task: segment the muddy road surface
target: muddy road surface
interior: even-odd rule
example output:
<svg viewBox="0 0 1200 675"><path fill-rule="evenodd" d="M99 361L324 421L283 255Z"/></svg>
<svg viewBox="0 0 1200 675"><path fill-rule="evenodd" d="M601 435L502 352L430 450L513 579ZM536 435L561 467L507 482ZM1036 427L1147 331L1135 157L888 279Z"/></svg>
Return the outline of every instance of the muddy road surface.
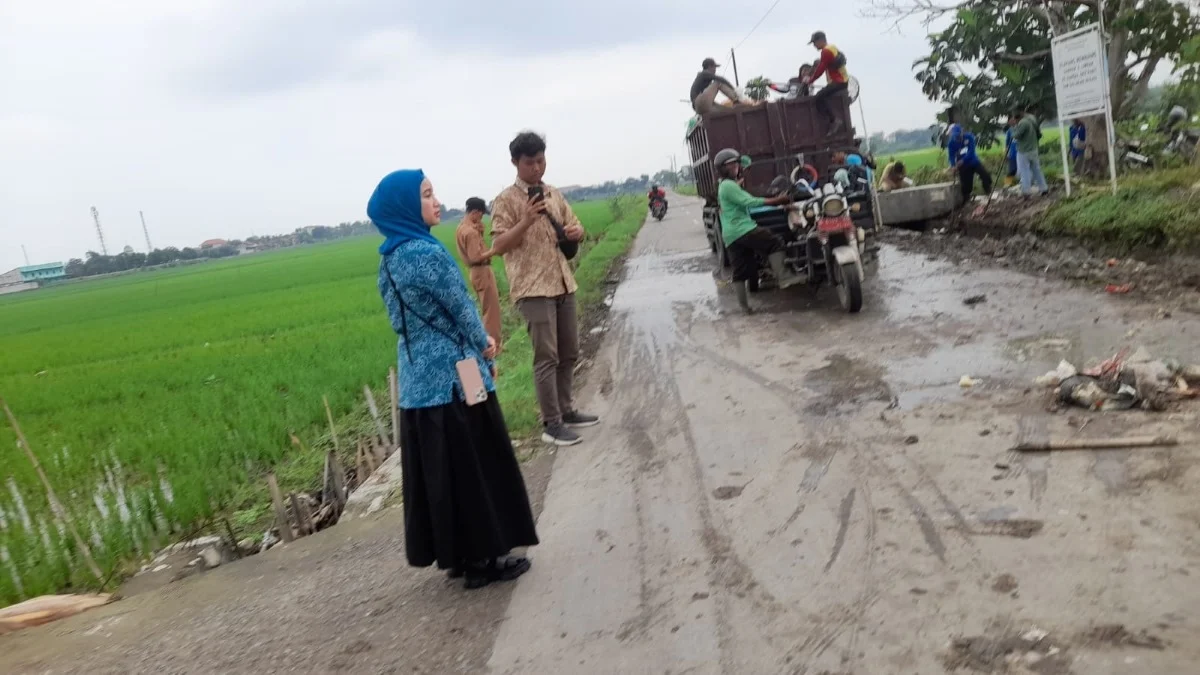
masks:
<svg viewBox="0 0 1200 675"><path fill-rule="evenodd" d="M614 297L608 335L589 377L588 407L606 420L580 446L560 452L548 490L533 571L518 583L488 663L496 673L936 673L960 667L982 672L1186 673L1200 661L1200 500L1189 486L1198 476L1195 413L1052 413L1031 380L1065 358L1079 363L1140 343L1156 354L1200 361L1200 321L1193 317L1156 318L1155 309L1003 270L971 270L888 247L869 282L864 312L845 315L831 289L763 292L756 316L740 315L728 286L713 276L698 201L675 197L666 220L645 225ZM1017 440L1167 432L1186 439L1179 448L1017 455L1008 451ZM1142 640L1094 639L1106 635L1138 635ZM959 387L963 374L978 381L972 388Z"/></svg>
<svg viewBox="0 0 1200 675"><path fill-rule="evenodd" d="M1200 319L1181 311L1166 319L1155 307L1013 272L959 265L888 246L868 279L864 312L845 315L831 289L760 293L756 316L741 316L729 287L714 276L696 200L676 196L664 222L647 222L624 269L580 403L605 418L579 445L525 466L535 501L548 481L532 571L516 583L469 594L437 573L405 567L399 510L344 525L254 558L56 624L0 638L0 673L669 673L881 675L955 672L1068 674L1195 673L1200 656L1200 515L1196 407L1162 413L1047 411L1047 396L1031 382L1065 358L1078 364L1142 344L1154 354L1200 362ZM1022 455L1008 451L1018 440L1164 434L1181 437L1179 447Z"/></svg>

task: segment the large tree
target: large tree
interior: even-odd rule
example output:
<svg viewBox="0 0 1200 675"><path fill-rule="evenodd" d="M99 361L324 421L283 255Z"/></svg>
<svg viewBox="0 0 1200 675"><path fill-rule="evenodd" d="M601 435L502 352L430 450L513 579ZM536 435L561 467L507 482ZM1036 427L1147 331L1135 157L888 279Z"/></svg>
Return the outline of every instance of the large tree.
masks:
<svg viewBox="0 0 1200 675"><path fill-rule="evenodd" d="M1042 120L1056 117L1050 38L1097 21L1101 4L1096 0L868 0L866 15L894 20L896 27L909 20L920 21L929 31L930 54L913 63L917 79L928 98L952 105L959 120L981 133L981 140L990 141L1001 128L1006 115L1014 106L1026 109ZM1169 0L1108 0L1103 3L1113 116L1118 120L1129 117L1146 93L1155 74L1169 68L1189 67L1194 37L1200 30L1196 1L1180 2ZM1089 145L1103 150L1106 136L1103 117L1089 119Z"/></svg>

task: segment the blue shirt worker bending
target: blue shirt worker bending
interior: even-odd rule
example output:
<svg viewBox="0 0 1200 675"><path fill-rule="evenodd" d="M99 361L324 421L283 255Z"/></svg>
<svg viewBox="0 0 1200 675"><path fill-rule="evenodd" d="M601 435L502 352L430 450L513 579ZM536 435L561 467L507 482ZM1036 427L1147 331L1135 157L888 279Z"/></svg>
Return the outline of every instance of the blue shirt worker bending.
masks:
<svg viewBox="0 0 1200 675"><path fill-rule="evenodd" d="M949 139L947 147L949 163L952 170L957 172L964 201L969 200L973 191L975 178L978 174L985 194L990 194L992 190L992 177L979 158L976 152L976 137L971 133L965 131L960 124L953 124L949 131Z"/></svg>

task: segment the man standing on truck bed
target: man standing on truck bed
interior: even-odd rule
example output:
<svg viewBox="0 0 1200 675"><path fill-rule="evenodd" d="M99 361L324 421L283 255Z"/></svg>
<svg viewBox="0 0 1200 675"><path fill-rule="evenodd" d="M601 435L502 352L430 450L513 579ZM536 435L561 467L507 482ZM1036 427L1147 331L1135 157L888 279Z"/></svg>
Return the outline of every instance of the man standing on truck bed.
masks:
<svg viewBox="0 0 1200 675"><path fill-rule="evenodd" d="M820 56L815 69L810 76L809 84L824 74L828 82L814 97L815 105L827 122L827 135L833 135L843 128L843 121L836 117L829 103L830 98L848 89L849 77L845 57L834 45L829 44L823 31L816 31L809 42L820 51Z"/></svg>
<svg viewBox="0 0 1200 675"><path fill-rule="evenodd" d="M731 101L737 103L740 99L734 86L726 79L717 74L718 65L712 57L704 59L702 63L702 69L695 77L690 93L690 98L694 111L702 116L714 110L717 93L721 93Z"/></svg>

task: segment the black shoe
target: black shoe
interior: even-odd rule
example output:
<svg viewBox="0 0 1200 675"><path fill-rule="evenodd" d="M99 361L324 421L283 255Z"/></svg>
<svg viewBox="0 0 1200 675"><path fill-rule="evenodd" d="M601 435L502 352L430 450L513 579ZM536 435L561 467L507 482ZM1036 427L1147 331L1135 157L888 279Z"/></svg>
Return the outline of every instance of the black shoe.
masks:
<svg viewBox="0 0 1200 675"><path fill-rule="evenodd" d="M579 411L572 411L563 415L563 424L570 428L583 428L597 425L600 421L599 417L578 412Z"/></svg>
<svg viewBox="0 0 1200 675"><path fill-rule="evenodd" d="M480 563L468 564L465 569L465 578L464 587L469 590L481 588L494 582L515 580L531 568L531 564L529 560L523 557L504 557Z"/></svg>
<svg viewBox="0 0 1200 675"><path fill-rule="evenodd" d="M561 447L572 446L580 443L582 439L561 423L545 426L542 436L542 441Z"/></svg>

